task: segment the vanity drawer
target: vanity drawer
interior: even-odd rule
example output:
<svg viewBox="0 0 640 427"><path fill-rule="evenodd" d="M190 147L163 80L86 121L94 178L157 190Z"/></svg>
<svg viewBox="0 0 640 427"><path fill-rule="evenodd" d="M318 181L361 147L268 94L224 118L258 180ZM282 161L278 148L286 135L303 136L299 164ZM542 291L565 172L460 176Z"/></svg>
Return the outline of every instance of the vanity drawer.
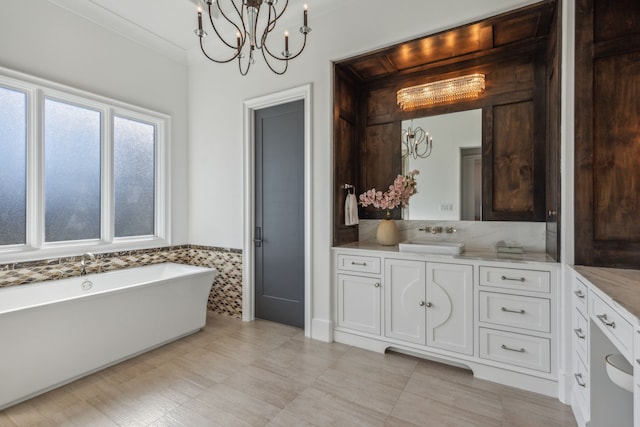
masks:
<svg viewBox="0 0 640 427"><path fill-rule="evenodd" d="M589 420L590 396L590 376L585 364L577 352L573 352L572 371L573 378L572 391L575 400L578 404L584 418L584 419Z"/></svg>
<svg viewBox="0 0 640 427"><path fill-rule="evenodd" d="M628 360L633 360L633 326L614 309L597 295L591 292L589 297L591 305L591 320L600 327L600 328Z"/></svg>
<svg viewBox="0 0 640 427"><path fill-rule="evenodd" d="M338 256L338 269L348 271L375 274L380 274L381 270L381 261L379 257L373 257L354 255L346 255L342 254Z"/></svg>
<svg viewBox="0 0 640 427"><path fill-rule="evenodd" d="M486 359L545 372L550 372L550 340L545 338L484 328L479 328L480 334L480 357Z"/></svg>
<svg viewBox="0 0 640 427"><path fill-rule="evenodd" d="M586 284L585 284L577 278L574 277L572 290L573 294L573 302L575 306L583 315L583 316L588 317L588 288Z"/></svg>
<svg viewBox="0 0 640 427"><path fill-rule="evenodd" d="M538 298L488 292L483 292L480 292L480 321L489 323L544 332L550 332L550 300L545 298Z"/></svg>
<svg viewBox="0 0 640 427"><path fill-rule="evenodd" d="M588 363L589 346L588 345L589 341L588 332L588 322L579 310L574 310L572 330L572 334L573 348L585 363Z"/></svg>
<svg viewBox="0 0 640 427"><path fill-rule="evenodd" d="M480 266L480 286L485 286L546 293L550 293L550 273L546 271L531 270L494 267Z"/></svg>

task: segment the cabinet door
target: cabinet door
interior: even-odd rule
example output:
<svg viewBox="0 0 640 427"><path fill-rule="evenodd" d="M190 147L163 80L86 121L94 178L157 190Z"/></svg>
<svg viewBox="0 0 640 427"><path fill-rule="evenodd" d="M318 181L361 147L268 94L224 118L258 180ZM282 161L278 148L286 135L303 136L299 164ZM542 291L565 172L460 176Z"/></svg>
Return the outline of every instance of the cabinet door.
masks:
<svg viewBox="0 0 640 427"><path fill-rule="evenodd" d="M381 284L379 278L375 278L340 274L338 277L338 315L337 321L339 326L373 334L380 335L381 331Z"/></svg>
<svg viewBox="0 0 640 427"><path fill-rule="evenodd" d="M420 261L412 261L388 259L385 262L385 336L425 345L425 263Z"/></svg>
<svg viewBox="0 0 640 427"><path fill-rule="evenodd" d="M426 340L427 346L473 355L473 267L469 265L448 264L440 263L427 263L426 298L427 303L426 320L427 329Z"/></svg>

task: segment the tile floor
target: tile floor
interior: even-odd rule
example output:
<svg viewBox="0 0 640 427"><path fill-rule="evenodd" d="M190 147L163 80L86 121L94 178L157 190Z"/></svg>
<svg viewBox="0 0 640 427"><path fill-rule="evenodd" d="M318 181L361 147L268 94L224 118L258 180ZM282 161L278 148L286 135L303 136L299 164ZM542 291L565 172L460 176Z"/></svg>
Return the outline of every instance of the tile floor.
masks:
<svg viewBox="0 0 640 427"><path fill-rule="evenodd" d="M300 330L264 321L245 323L233 318L210 314L206 328L200 332L0 412L0 427L45 426L186 426L486 426L575 426L570 408L553 399L473 378L469 371L397 354L378 354L335 343L327 344L306 339Z"/></svg>

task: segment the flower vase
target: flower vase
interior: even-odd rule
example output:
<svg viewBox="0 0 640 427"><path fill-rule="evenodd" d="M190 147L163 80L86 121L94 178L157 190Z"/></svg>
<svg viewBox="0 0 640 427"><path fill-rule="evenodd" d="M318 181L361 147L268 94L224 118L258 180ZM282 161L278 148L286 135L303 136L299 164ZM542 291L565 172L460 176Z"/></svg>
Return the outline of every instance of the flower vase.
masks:
<svg viewBox="0 0 640 427"><path fill-rule="evenodd" d="M385 246L390 246L395 245L399 243L399 230L397 225L394 219L390 218L390 214L391 213L387 212L387 218L381 220L378 226L377 231L376 237L379 244Z"/></svg>

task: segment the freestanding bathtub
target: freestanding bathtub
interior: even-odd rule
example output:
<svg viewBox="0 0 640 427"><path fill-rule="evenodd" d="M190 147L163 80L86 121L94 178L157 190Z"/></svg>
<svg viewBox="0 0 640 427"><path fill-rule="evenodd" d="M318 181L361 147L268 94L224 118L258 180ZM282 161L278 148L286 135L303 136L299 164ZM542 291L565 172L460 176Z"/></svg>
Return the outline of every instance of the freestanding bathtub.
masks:
<svg viewBox="0 0 640 427"><path fill-rule="evenodd" d="M170 263L164 263L64 279L0 289L0 410L7 407L106 367L197 331L205 326L208 296L217 272L213 269Z"/></svg>

